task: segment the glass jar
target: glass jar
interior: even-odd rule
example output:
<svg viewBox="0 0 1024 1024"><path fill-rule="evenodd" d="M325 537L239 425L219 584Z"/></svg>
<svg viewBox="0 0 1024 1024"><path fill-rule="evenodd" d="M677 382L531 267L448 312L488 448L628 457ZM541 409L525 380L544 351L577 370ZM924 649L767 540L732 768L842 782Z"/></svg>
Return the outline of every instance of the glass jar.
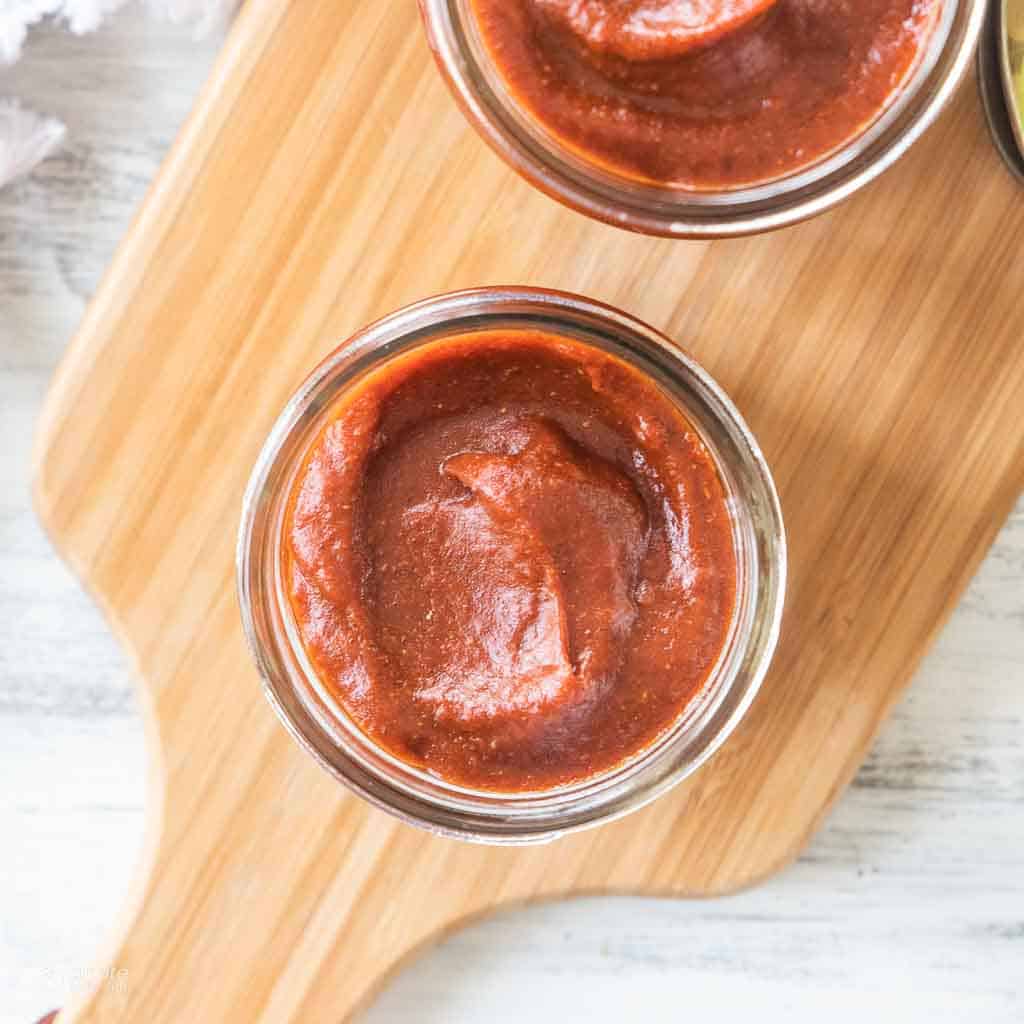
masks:
<svg viewBox="0 0 1024 1024"><path fill-rule="evenodd" d="M778 638L786 579L786 545L778 496L762 452L731 401L701 367L655 330L611 307L574 295L527 288L488 288L443 295L400 310L360 332L321 363L288 403L262 449L245 495L237 551L237 579L244 629L264 682L266 695L289 732L333 775L365 799L408 822L445 835L489 843L535 843L619 817L646 804L694 771L720 746L748 709L768 668ZM551 790L528 793L475 791L450 784L396 758L363 734L321 684L303 651L283 579L281 551L285 510L303 457L324 426L339 395L393 357L448 335L525 327L567 337L596 347L627 361L656 382L679 405L715 460L731 515L737 564L737 589L734 614L726 644L702 692L654 743L607 773Z"/></svg>
<svg viewBox="0 0 1024 1024"><path fill-rule="evenodd" d="M860 134L813 165L770 182L735 188L691 190L658 186L628 179L580 158L515 103L488 54L477 27L470 0L419 0L428 40L440 68L462 110L483 138L510 166L540 190L572 208L603 221L643 233L681 238L720 238L752 234L777 229L821 213L853 194L895 162L924 132L947 103L969 66L985 15L985 0L945 0L937 22L909 77L889 106Z"/></svg>

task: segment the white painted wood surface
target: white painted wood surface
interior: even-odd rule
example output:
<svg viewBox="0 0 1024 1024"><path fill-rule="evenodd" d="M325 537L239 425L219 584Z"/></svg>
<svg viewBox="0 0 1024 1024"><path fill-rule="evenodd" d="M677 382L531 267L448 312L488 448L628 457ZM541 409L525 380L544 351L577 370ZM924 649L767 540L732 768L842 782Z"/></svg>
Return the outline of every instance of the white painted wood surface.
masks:
<svg viewBox="0 0 1024 1024"><path fill-rule="evenodd" d="M719 1021L746 1020L752 1012L773 1019L859 1021L864 1019L1024 1021L1024 501L852 787L797 866L764 887L718 903L604 899L536 908L469 927L402 972L366 1016L372 1022L559 1021L680 1020L690 1009L715 1010ZM0 1024L30 1024L90 973L92 957L108 936L139 852L143 824L146 758L128 667L88 599L52 554L32 514L27 490L32 426L51 370L208 69L218 41L199 42L128 9L97 37L80 40L50 29L35 34L23 64L0 72L0 94L13 93L69 122L66 150L28 179L0 195Z"/></svg>

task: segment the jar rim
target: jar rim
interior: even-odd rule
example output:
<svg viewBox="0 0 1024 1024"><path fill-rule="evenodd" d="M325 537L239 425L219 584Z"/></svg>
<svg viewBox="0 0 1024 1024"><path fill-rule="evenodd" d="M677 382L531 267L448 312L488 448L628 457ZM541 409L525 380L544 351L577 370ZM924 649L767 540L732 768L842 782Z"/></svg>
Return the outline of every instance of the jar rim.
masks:
<svg viewBox="0 0 1024 1024"><path fill-rule="evenodd" d="M779 636L786 581L786 543L780 502L764 456L732 401L699 364L658 331L613 307L569 293L514 287L475 289L436 296L399 310L363 329L328 355L297 390L273 427L258 458L244 497L237 549L237 583L244 629L271 705L292 736L329 772L364 798L408 822L441 834L490 843L542 842L571 831L608 821L643 806L696 770L723 743L750 706L767 670ZM560 334L603 348L647 374L675 400L713 455L728 496L737 552L737 605L727 646L698 697L681 709L676 721L650 744L614 768L566 786L526 793L466 789L446 782L405 763L370 740L328 694L303 656L280 577L283 512L300 464L338 397L369 372L415 347L458 334L516 327Z"/></svg>
<svg viewBox="0 0 1024 1024"><path fill-rule="evenodd" d="M580 213L629 230L656 236L697 239L736 237L775 230L818 215L853 195L897 161L939 116L969 68L985 16L985 0L942 0L940 19L905 84L867 127L831 153L809 166L773 180L741 188L697 190L658 187L652 183L632 182L580 158L531 121L499 83L500 73L479 56L484 44L474 41L468 0L418 0L429 44L442 75L465 116L489 146L522 177L545 194Z"/></svg>

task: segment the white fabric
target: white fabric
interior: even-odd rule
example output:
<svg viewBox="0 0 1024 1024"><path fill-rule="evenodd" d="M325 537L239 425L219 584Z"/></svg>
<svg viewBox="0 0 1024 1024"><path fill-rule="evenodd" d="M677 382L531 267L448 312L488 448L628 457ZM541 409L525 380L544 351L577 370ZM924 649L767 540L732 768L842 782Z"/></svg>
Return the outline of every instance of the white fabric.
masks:
<svg viewBox="0 0 1024 1024"><path fill-rule="evenodd" d="M61 20L75 33L84 34L97 28L104 17L130 0L0 0L0 66L12 63L19 58L30 27L47 17ZM16 102L0 99L0 187L19 175L28 173L35 165L53 152L64 136L64 128L59 122L39 116L23 109ZM149 8L173 21L195 23L198 36L224 24L237 5L238 0L145 0Z"/></svg>
<svg viewBox="0 0 1024 1024"><path fill-rule="evenodd" d="M65 129L58 121L44 117L24 109L14 102L0 100L0 186L20 175L27 173L55 150L64 137Z"/></svg>
<svg viewBox="0 0 1024 1024"><path fill-rule="evenodd" d="M201 36L226 24L238 4L239 0L146 0L148 6L163 16L177 23L195 23L197 36Z"/></svg>
<svg viewBox="0 0 1024 1024"><path fill-rule="evenodd" d="M74 33L84 34L98 27L104 15L123 5L127 0L0 0L0 61L11 63L19 57L29 28L47 16L62 19Z"/></svg>

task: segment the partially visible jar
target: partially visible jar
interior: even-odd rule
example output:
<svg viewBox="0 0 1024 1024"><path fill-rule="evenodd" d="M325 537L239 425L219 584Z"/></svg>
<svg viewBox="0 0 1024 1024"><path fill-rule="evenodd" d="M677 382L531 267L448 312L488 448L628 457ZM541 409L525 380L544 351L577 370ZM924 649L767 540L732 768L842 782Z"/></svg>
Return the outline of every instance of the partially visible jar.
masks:
<svg viewBox="0 0 1024 1024"><path fill-rule="evenodd" d="M473 0L419 0L428 40L443 75L465 115L490 146L533 186L581 213L630 230L667 237L709 239L755 234L784 227L826 211L872 181L908 150L944 108L969 67L985 14L984 0L943 0L939 16L905 82L874 121L835 151L799 171L755 185L694 190L648 183L614 172L572 150L516 101L488 52L474 15Z"/></svg>
<svg viewBox="0 0 1024 1024"><path fill-rule="evenodd" d="M366 328L324 360L286 406L262 450L245 495L237 552L237 582L245 631L271 704L290 733L334 776L359 795L405 821L439 834L495 844L537 843L617 818L650 802L698 768L727 738L748 709L767 671L779 634L786 580L786 545L780 505L769 469L751 433L722 389L692 360L661 334L618 310L581 297L540 289L488 288L443 295L403 309ZM403 761L378 745L356 726L316 675L300 639L282 571L282 544L288 501L306 455L324 427L339 396L395 357L443 338L476 332L525 329L579 341L624 360L649 378L676 403L711 455L721 480L731 518L736 561L736 601L725 645L701 692L658 740L610 771L547 791L504 793L456 786Z"/></svg>

